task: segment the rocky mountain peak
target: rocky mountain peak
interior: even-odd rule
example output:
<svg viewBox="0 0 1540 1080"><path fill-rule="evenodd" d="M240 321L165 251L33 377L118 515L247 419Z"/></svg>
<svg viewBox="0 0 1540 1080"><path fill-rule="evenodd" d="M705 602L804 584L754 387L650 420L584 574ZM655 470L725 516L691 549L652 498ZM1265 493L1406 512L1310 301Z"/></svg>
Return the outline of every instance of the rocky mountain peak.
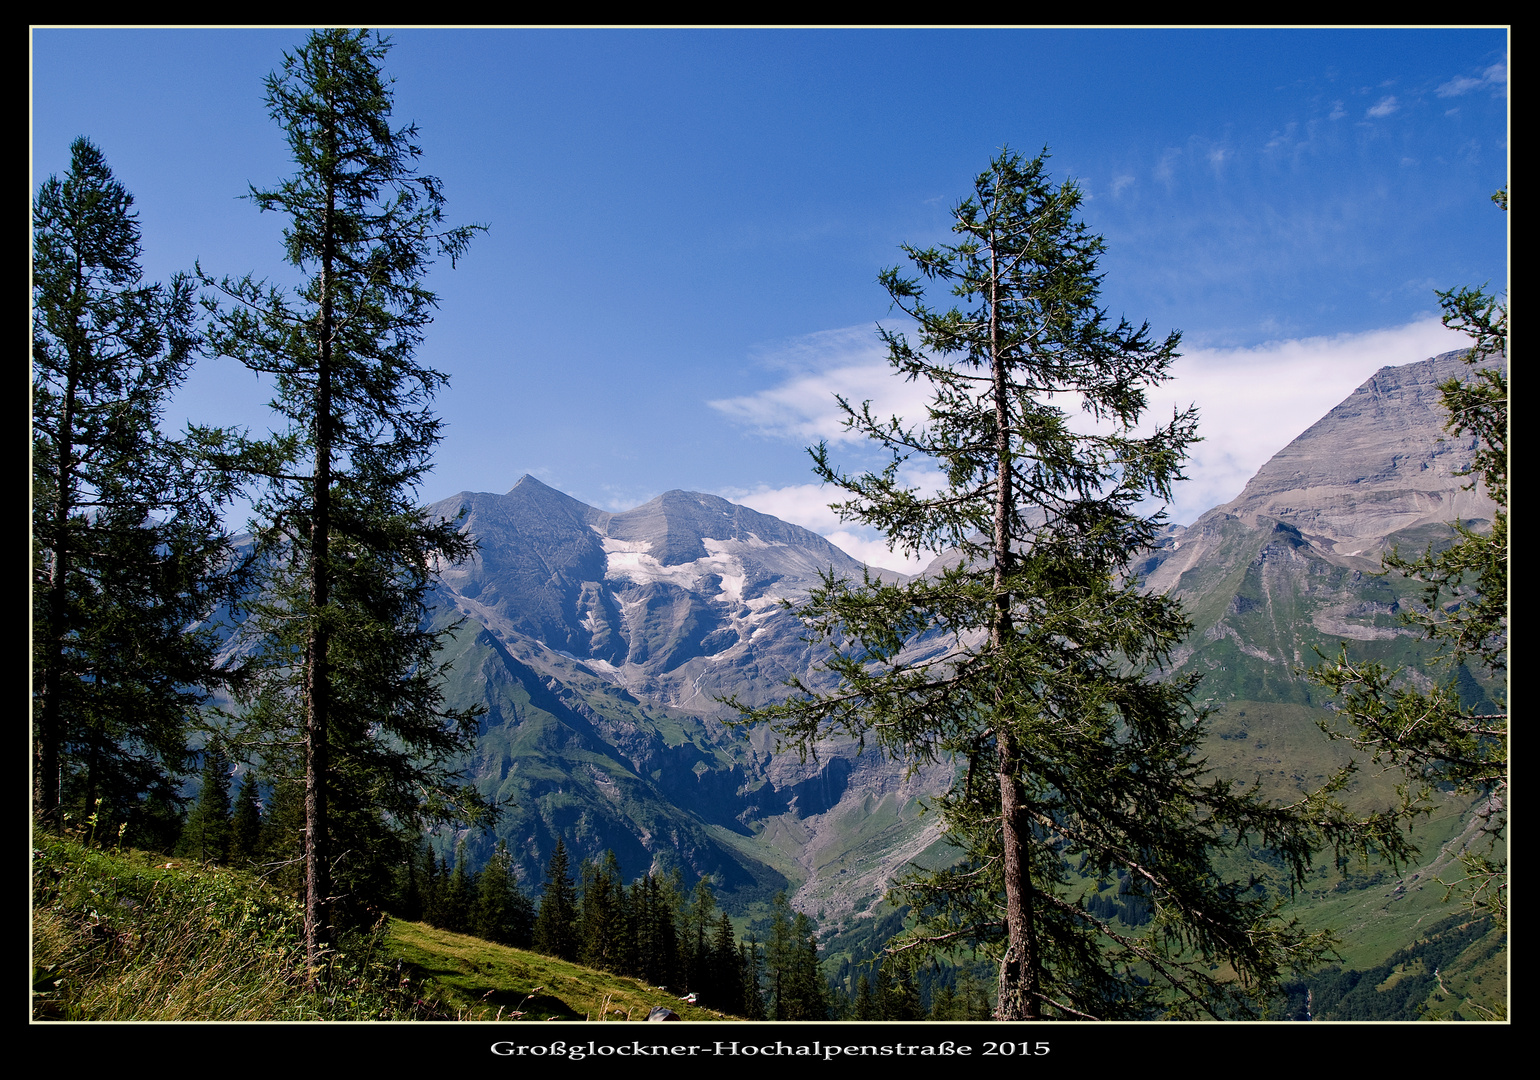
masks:
<svg viewBox="0 0 1540 1080"><path fill-rule="evenodd" d="M1491 519L1495 506L1482 490L1466 491L1467 479L1457 475L1470 464L1475 444L1474 436L1452 437L1443 430L1447 419L1438 388L1450 379L1464 379L1469 371L1459 350L1403 366L1381 368L1348 397L1266 463L1234 501L1217 509L1255 525L1261 517L1287 522L1318 543L1348 555L1356 549L1378 551L1387 536L1421 525L1461 519Z"/></svg>

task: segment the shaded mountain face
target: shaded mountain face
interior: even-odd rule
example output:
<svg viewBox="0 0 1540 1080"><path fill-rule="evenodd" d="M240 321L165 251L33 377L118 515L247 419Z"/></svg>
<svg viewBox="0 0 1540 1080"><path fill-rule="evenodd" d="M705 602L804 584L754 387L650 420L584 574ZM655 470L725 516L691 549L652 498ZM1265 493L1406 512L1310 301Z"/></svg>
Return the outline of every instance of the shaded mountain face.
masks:
<svg viewBox="0 0 1540 1080"><path fill-rule="evenodd" d="M626 876L678 867L688 883L707 873L732 907L798 882L797 907L823 918L864 909L880 897L895 872L939 839L932 818L918 817L919 798L947 787L952 773L944 764L906 778L901 765L832 741L812 759L777 753L768 731L732 729L721 696L758 704L780 699L791 674L817 686L824 677L798 618L781 603L803 598L825 572L858 577L863 566L811 531L709 495L674 490L623 514L600 511L525 476L507 494L462 493L429 508L462 524L481 544L477 559L442 574L437 607L440 620L462 619L448 691L452 705L484 704L488 710L472 769L482 791L512 802L495 836L468 836L471 858L479 862L505 838L526 886L538 884L557 835L583 860L615 849ZM1204 673L1198 696L1215 705L1263 702L1298 707L1324 704L1299 671L1346 639L1366 658L1417 665L1424 648L1395 618L1417 591L1397 578L1375 576L1382 550L1399 543L1405 551L1452 539L1447 520L1489 521L1494 507L1483 493L1461 491L1474 442L1445 438L1437 385L1467 371L1456 353L1381 371L1266 464L1237 499L1165 534L1164 542L1135 568L1149 586L1185 598L1195 631L1173 660L1174 671ZM1306 739L1320 739L1307 709L1297 708ZM1233 753L1235 767L1248 772L1256 762Z"/></svg>

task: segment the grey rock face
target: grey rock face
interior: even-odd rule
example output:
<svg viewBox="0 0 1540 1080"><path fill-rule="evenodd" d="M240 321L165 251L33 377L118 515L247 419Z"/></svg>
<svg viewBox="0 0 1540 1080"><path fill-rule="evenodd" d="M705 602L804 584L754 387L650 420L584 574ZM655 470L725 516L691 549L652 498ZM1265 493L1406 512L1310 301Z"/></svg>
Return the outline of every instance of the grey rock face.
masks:
<svg viewBox="0 0 1540 1080"><path fill-rule="evenodd" d="M1382 368L1329 413L1267 462L1225 510L1253 524L1263 516L1287 521L1324 548L1345 554L1376 547L1393 534L1427 524L1441 524L1458 518L1490 520L1494 506L1484 492L1463 490L1469 480L1456 474L1469 466L1475 443L1473 435L1456 438L1445 433L1439 386L1451 379L1463 379L1470 370L1456 351L1413 364Z"/></svg>

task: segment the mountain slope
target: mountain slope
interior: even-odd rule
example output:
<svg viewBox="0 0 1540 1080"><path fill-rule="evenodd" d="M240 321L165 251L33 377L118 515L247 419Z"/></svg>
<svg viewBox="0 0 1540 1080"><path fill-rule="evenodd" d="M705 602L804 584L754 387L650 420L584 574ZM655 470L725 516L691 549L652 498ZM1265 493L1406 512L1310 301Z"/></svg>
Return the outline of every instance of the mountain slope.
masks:
<svg viewBox="0 0 1540 1080"><path fill-rule="evenodd" d="M688 883L704 872L738 905L817 877L823 863L842 863L832 874L864 882L842 896L879 896L893 868L934 840L934 831L914 826L916 797L946 780L942 773L905 781L900 766L841 744L822 748L817 761L775 754L768 731L742 737L722 722L735 716L716 699L733 694L753 703L773 700L793 673L816 684L823 678L797 618L781 604L805 596L825 572L857 576L864 567L817 534L711 495L672 491L624 514L599 511L525 476L507 494L463 493L428 508L433 515L455 518L481 542L477 559L443 573L439 590L440 619L463 618L448 696L455 705L486 704L488 711L473 768L482 791L513 803L495 837L467 837L473 860L484 858L497 837L506 839L526 883L537 883L558 834L581 860L614 848L627 875L678 867ZM880 829L862 808L875 801L885 806Z"/></svg>
<svg viewBox="0 0 1540 1080"><path fill-rule="evenodd" d="M1350 640L1367 657L1416 667L1428 654L1414 631L1402 626L1397 615L1416 600L1421 587L1395 576L1379 576L1381 554L1396 546L1412 551L1455 539L1447 523L1457 517L1478 528L1492 519L1494 505L1484 492L1463 490L1476 442L1446 437L1438 384L1468 371L1457 352L1413 364L1381 369L1345 400L1266 463L1235 500L1205 513L1188 529L1171 529L1164 545L1137 568L1149 589L1171 592L1186 600L1196 631L1176 659L1175 670L1205 672L1204 694L1216 702L1232 698L1318 704L1317 691L1299 677L1299 669L1315 662L1315 648L1334 653L1338 640Z"/></svg>

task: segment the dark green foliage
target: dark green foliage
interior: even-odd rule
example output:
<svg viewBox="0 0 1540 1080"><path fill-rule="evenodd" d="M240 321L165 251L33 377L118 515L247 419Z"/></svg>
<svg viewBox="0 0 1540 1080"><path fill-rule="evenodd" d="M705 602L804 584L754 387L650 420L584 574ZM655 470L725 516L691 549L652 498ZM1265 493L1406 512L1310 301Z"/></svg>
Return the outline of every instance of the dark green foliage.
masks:
<svg viewBox="0 0 1540 1080"><path fill-rule="evenodd" d="M427 519L414 497L442 434L430 404L447 377L414 359L437 300L421 283L436 255L456 260L476 230L444 226L440 183L415 169L420 152L415 127L391 128L392 91L380 68L389 47L384 39L359 30L315 31L267 82L268 110L286 133L297 171L274 188L249 190L258 208L285 216L284 260L304 275L300 288L290 290L248 277L216 283L234 303L222 310L211 303L210 345L274 381L274 407L285 428L270 440L245 446L242 461L260 486L258 556L265 578L242 632L259 675L229 738L304 783L307 949L317 965L337 925L363 918L391 895L396 868L409 857L417 827L478 814L482 802L447 761L474 745L475 710L452 711L443 703L438 647L446 632L427 630L427 594L437 571L468 556L475 546L450 521Z"/></svg>
<svg viewBox="0 0 1540 1080"><path fill-rule="evenodd" d="M247 768L236 796L231 824L229 861L232 866L242 867L259 855L261 844L262 816L259 800L259 788L255 769Z"/></svg>
<svg viewBox="0 0 1540 1080"><path fill-rule="evenodd" d="M159 427L166 403L187 376L197 347L193 282L179 274L167 286L141 282L140 233L131 195L114 178L99 150L83 137L72 145L70 172L42 184L33 208L32 482L34 810L58 826L61 806L77 817L129 824L129 839L160 840L177 810L176 784L188 765L187 732L210 688L229 677L215 669L216 637L205 620L240 587L235 561L219 521L219 504L230 493L225 476L207 462L225 441L221 432L191 427L181 439L169 438Z"/></svg>
<svg viewBox="0 0 1540 1080"><path fill-rule="evenodd" d="M745 1002L742 963L731 922L725 911L719 913L711 948L709 992L705 1000L706 1006L741 1015L745 1012Z"/></svg>
<svg viewBox="0 0 1540 1080"><path fill-rule="evenodd" d="M697 884L687 909L681 911L681 956L685 985L693 992L709 994L713 992L713 965L710 941L715 919L715 896L708 878L702 877Z"/></svg>
<svg viewBox="0 0 1540 1080"><path fill-rule="evenodd" d="M969 1020L988 1020L992 1014L992 1008L986 986L975 977L971 967L964 967L958 977L958 1004L960 1012L956 1019Z"/></svg>
<svg viewBox="0 0 1540 1080"><path fill-rule="evenodd" d="M463 840L456 846L454 867L448 871L440 900L438 925L453 932L465 933L470 931L470 912L477 888L477 877L468 871L465 844Z"/></svg>
<svg viewBox="0 0 1540 1080"><path fill-rule="evenodd" d="M652 986L673 986L679 982L680 962L675 918L676 898L671 884L649 874L636 882L629 891L631 921L636 942L635 974Z"/></svg>
<svg viewBox="0 0 1540 1080"><path fill-rule="evenodd" d="M583 866L578 935L580 942L580 957L584 965L621 973L629 969L626 958L628 940L631 936L628 932L625 890L617 859L613 851L607 851L602 863L588 863Z"/></svg>
<svg viewBox="0 0 1540 1080"><path fill-rule="evenodd" d="M817 941L810 920L800 912L793 914L784 892L774 898L766 946L765 981L769 999L766 1011L770 1020L824 1020L830 1017L829 991L819 966Z"/></svg>
<svg viewBox="0 0 1540 1080"><path fill-rule="evenodd" d="M919 989L909 958L886 957L881 967L878 988L875 994L881 1019L888 1020L913 1021L923 1018Z"/></svg>
<svg viewBox="0 0 1540 1080"><path fill-rule="evenodd" d="M762 986L764 970L764 955L758 939L751 934L739 946L741 975L744 989L744 1005L742 1015L749 1020L764 1020L768 1018Z"/></svg>
<svg viewBox="0 0 1540 1080"><path fill-rule="evenodd" d="M1504 948L1507 936L1494 930L1493 920L1487 917L1470 920L1458 915L1437 923L1413 944L1396 952L1382 964L1365 971L1333 968L1286 987L1288 1004L1279 1008L1290 1019L1353 1021L1397 1021L1431 1019L1430 1012L1439 1012L1436 1003L1451 997L1441 979L1441 972L1447 975L1453 963L1482 939L1490 937L1489 951ZM1482 1008L1473 1010L1479 1017Z"/></svg>
<svg viewBox="0 0 1540 1080"><path fill-rule="evenodd" d="M1468 489L1480 485L1497 506L1489 532L1479 532L1459 520L1450 524L1458 540L1439 551L1431 542L1421 556L1406 559L1397 548L1383 558L1384 570L1423 583L1422 606L1402 612L1402 623L1419 628L1439 649L1430 666L1442 681L1424 694L1381 663L1351 657L1344 641L1336 658L1310 670L1307 677L1336 695L1336 721L1321 724L1326 733L1371 753L1374 761L1402 769L1413 783L1413 799L1425 800L1435 787L1483 798L1478 811L1483 843L1470 844L1459 854L1464 876L1443 883L1451 893L1460 892L1473 911L1507 921L1507 859L1498 854L1506 830L1508 790L1508 720L1505 688L1490 696L1480 690L1467 665L1474 664L1506 687L1508 634L1508 463L1507 306L1483 290L1464 287L1438 293L1445 325L1470 335L1474 343L1464 359L1472 367L1469 380L1452 379L1439 387L1451 436L1474 436L1476 445ZM1508 199L1504 188L1492 198L1505 211Z"/></svg>
<svg viewBox="0 0 1540 1080"><path fill-rule="evenodd" d="M880 280L899 309L919 325L920 345L882 329L894 373L932 388L928 414L907 423L843 401L848 426L892 455L884 470L852 477L835 469L823 444L812 451L818 475L850 496L835 508L909 552L956 550L943 571L898 585L827 578L800 612L814 639L829 644L838 688L822 693L795 679L788 702L744 713L805 753L832 735L849 735L909 762L956 761L958 781L936 804L960 858L955 866L911 878L904 890L920 921L895 950L982 950L999 961L998 1019L1247 1016L1294 966L1315 963L1331 945L1276 918L1275 904L1215 871L1215 861L1249 834L1281 852L1298 878L1322 844L1406 846L1391 819L1358 824L1326 790L1298 807L1282 807L1210 775L1198 751L1206 717L1189 700L1194 680L1162 681L1160 672L1192 629L1176 599L1144 593L1126 567L1153 544L1164 516L1144 514L1146 500L1168 501L1197 428L1193 408L1138 436L1150 388L1168 379L1179 335L1156 340L1145 326L1110 322L1097 302L1102 243L1075 218L1083 195L1073 183L1052 186L1044 162L1003 151L954 211L958 245L905 249L920 277L885 270ZM1090 913L1071 867L1083 860L1099 875L1121 868L1136 879L1151 918L1135 930ZM903 485L899 471L917 457L942 470L946 481L934 495ZM928 307L922 277L948 288L959 307Z"/></svg>
<svg viewBox="0 0 1540 1080"><path fill-rule="evenodd" d="M534 928L534 948L543 953L563 959L576 960L582 945L576 926L578 912L576 892L570 873L567 849L559 837L550 861Z"/></svg>
<svg viewBox="0 0 1540 1080"><path fill-rule="evenodd" d="M417 866L411 876L416 885L420 899L420 904L417 917L431 925L442 926L442 888L445 875L441 874L439 859L429 845L424 842L420 846ZM402 918L412 917L403 911Z"/></svg>
<svg viewBox="0 0 1540 1080"><path fill-rule="evenodd" d="M963 1014L963 1007L951 985L944 984L932 994L932 1002L928 1019L935 1021L952 1021L966 1019Z"/></svg>
<svg viewBox="0 0 1540 1080"><path fill-rule="evenodd" d="M177 851L206 863L224 863L229 857L232 841L230 786L230 763L216 743L205 748L199 796L184 825Z"/></svg>
<svg viewBox="0 0 1540 1080"><path fill-rule="evenodd" d="M501 842L479 875L477 892L469 931L482 939L521 948L529 948L533 941L534 910L529 898L521 891L512 875L512 861L505 844Z"/></svg>
<svg viewBox="0 0 1540 1080"><path fill-rule="evenodd" d="M851 1019L862 1021L878 1020L882 1018L876 995L873 992L870 982L866 974L861 974L858 979L858 984L856 993L853 1003ZM935 1017L939 1019L946 1019L949 1017Z"/></svg>

